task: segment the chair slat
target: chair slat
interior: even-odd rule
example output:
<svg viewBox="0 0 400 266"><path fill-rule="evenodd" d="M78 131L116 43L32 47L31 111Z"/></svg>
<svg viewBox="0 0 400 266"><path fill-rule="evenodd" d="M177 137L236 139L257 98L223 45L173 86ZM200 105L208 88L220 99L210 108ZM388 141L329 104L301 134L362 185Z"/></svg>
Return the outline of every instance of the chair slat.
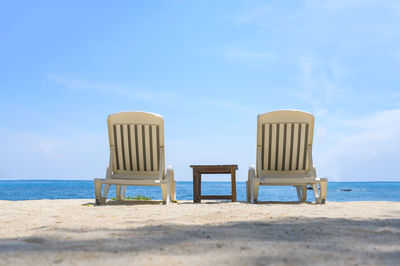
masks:
<svg viewBox="0 0 400 266"><path fill-rule="evenodd" d="M125 150L124 139L123 124L119 125L120 133L119 137L120 141L120 149L121 155L119 161L120 159L120 167L122 170L126 170L125 154Z"/></svg>
<svg viewBox="0 0 400 266"><path fill-rule="evenodd" d="M156 130L157 138L156 136L157 144L157 157L158 169L161 170L162 165L160 163L160 158L161 160L160 155L161 157L160 152L160 136L161 132L160 131L160 127L158 126L156 126L157 129Z"/></svg>
<svg viewBox="0 0 400 266"><path fill-rule="evenodd" d="M151 126L151 138L152 160L152 170L154 171L158 171L158 163L157 148L158 150L157 141L157 126Z"/></svg>
<svg viewBox="0 0 400 266"><path fill-rule="evenodd" d="M128 131L128 125L124 124L125 125L122 125L123 144L124 150L123 148L124 154L123 153L125 165L125 170L131 170L131 160L130 151L131 147L130 142Z"/></svg>
<svg viewBox="0 0 400 266"><path fill-rule="evenodd" d="M272 142L271 141L270 151L271 161L270 166L270 170L276 170L276 163L277 157L276 159L277 153L277 141L276 143L277 137L277 124L271 124L271 132L270 139Z"/></svg>
<svg viewBox="0 0 400 266"><path fill-rule="evenodd" d="M262 132L261 151L261 161L262 165L261 169L267 169L268 167L268 153L266 153L268 150L268 135L267 135L269 131L268 125L264 124L262 126Z"/></svg>
<svg viewBox="0 0 400 266"><path fill-rule="evenodd" d="M265 140L265 124L263 124L261 128L261 159L260 157L261 161L261 169L266 169L264 168L265 164L264 162L265 156L264 152L265 148L264 142Z"/></svg>
<svg viewBox="0 0 400 266"><path fill-rule="evenodd" d="M114 144L114 158L116 169L119 169L119 161L118 152L119 150L117 138L118 138L117 131L117 125L113 125Z"/></svg>
<svg viewBox="0 0 400 266"><path fill-rule="evenodd" d="M131 150L131 167L133 171L137 171L138 169L138 164L137 151L138 153L137 144L137 133L136 126L131 124L130 126L129 124Z"/></svg>
<svg viewBox="0 0 400 266"><path fill-rule="evenodd" d="M291 143L292 137L291 139L292 133L291 131L293 123L286 123L285 126L285 154L284 169L282 170L288 171L290 166L291 147Z"/></svg>
<svg viewBox="0 0 400 266"><path fill-rule="evenodd" d="M299 137L299 125L298 123L294 123L293 132L293 138L292 155L292 159L291 170L297 170L298 165L298 161Z"/></svg>
<svg viewBox="0 0 400 266"><path fill-rule="evenodd" d="M272 164L271 159L272 161L271 154L272 154L271 149L273 143L272 136L272 124L269 124L268 127L268 133L269 131L268 138L268 151L267 149L268 155L268 168L266 169L271 170L272 170Z"/></svg>
<svg viewBox="0 0 400 266"><path fill-rule="evenodd" d="M305 159L304 155L305 145L306 140L305 139L305 131L306 125L304 124L300 124L300 128L299 143L299 148L298 155L299 153L298 166L297 170L303 170L304 168Z"/></svg>
<svg viewBox="0 0 400 266"><path fill-rule="evenodd" d="M145 141L145 162L145 169L146 171L150 171L152 170L151 163L151 154L150 139L150 126L148 125L144 125L144 136L143 134Z"/></svg>
<svg viewBox="0 0 400 266"><path fill-rule="evenodd" d="M277 123L277 159L276 170L281 170L283 169L284 157L284 140L285 142L284 135L284 125L283 123L279 123L278 125Z"/></svg>
<svg viewBox="0 0 400 266"><path fill-rule="evenodd" d="M293 163L294 147L294 139L295 129L295 125L296 124L292 123L290 129L290 147L289 166L289 170L292 170L293 168Z"/></svg>
<svg viewBox="0 0 400 266"><path fill-rule="evenodd" d="M139 171L146 171L144 162L145 158L144 140L143 133L143 126L141 125L137 125L137 129L138 147L138 152L137 156L139 160Z"/></svg>
<svg viewBox="0 0 400 266"><path fill-rule="evenodd" d="M125 170L124 163L123 150L122 137L122 133L121 129L122 125L118 124L116 126L116 132L115 136L116 140L115 147L116 145L117 164L117 169L120 170Z"/></svg>
<svg viewBox="0 0 400 266"><path fill-rule="evenodd" d="M308 144L309 125L310 124L305 124L305 131L304 144L304 148L303 153L304 153L303 157L304 157L303 167L304 171L306 169L311 169L308 166L309 163L307 162L309 161L307 156L308 156L307 152Z"/></svg>
<svg viewBox="0 0 400 266"><path fill-rule="evenodd" d="M150 170L153 171L154 169L154 165L153 148L153 128L152 130L153 126L151 125L149 125L149 146L150 166Z"/></svg>

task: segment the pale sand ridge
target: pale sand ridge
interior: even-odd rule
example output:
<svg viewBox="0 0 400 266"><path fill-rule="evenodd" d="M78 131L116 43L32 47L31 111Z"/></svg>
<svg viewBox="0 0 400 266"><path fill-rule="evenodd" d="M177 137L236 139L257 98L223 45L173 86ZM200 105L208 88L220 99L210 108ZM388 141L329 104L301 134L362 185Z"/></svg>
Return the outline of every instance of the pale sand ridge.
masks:
<svg viewBox="0 0 400 266"><path fill-rule="evenodd" d="M51 264L68 265L107 265L111 264L130 265L188 265L212 264L251 265L276 264L281 265L313 264L344 265L398 265L400 258L400 202L329 202L325 205L288 203L267 203L257 204L218 202L193 204L189 201L180 201L166 206L158 203L112 204L105 206L82 206L94 200L73 200L0 201L0 265L47 265Z"/></svg>

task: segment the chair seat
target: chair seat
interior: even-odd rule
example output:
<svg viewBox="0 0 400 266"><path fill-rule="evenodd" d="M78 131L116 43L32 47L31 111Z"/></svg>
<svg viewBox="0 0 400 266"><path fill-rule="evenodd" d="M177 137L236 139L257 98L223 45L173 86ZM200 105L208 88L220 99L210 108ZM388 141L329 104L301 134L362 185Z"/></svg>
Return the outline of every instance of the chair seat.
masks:
<svg viewBox="0 0 400 266"><path fill-rule="evenodd" d="M162 173L158 172L152 172L148 173L144 172L136 172L131 173L113 174L109 177L112 179L117 179L136 180L161 180L160 176L162 176Z"/></svg>
<svg viewBox="0 0 400 266"><path fill-rule="evenodd" d="M324 178L309 178L311 177L303 178L296 177L294 178L256 178L255 181L259 180L260 184L260 185L264 185L269 186L267 185L276 186L280 186L280 185L284 186L288 185L293 186L300 185L315 184L328 179Z"/></svg>
<svg viewBox="0 0 400 266"><path fill-rule="evenodd" d="M108 179L95 179L95 182L100 182L104 184L117 185L125 185L144 186L159 186L163 184L167 184L168 183L167 180L134 180L122 179L110 178Z"/></svg>

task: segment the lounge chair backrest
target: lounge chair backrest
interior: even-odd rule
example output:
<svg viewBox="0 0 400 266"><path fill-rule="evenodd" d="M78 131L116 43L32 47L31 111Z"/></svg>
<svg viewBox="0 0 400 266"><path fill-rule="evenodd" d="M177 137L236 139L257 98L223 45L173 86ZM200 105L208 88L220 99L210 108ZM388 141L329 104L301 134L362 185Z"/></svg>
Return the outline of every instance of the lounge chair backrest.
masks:
<svg viewBox="0 0 400 266"><path fill-rule="evenodd" d="M257 173L264 177L279 177L280 174L288 175L293 173L293 176L306 174L310 173L310 159L312 163L311 153L312 149L314 122L314 117L312 114L300 111L290 110L283 110L260 114L257 119Z"/></svg>
<svg viewBox="0 0 400 266"><path fill-rule="evenodd" d="M108 126L109 140L111 155L110 160L112 167L113 175L131 175L130 179L134 179L137 175L160 176L164 171L164 124L162 116L145 112L123 112L114 114L108 116Z"/></svg>

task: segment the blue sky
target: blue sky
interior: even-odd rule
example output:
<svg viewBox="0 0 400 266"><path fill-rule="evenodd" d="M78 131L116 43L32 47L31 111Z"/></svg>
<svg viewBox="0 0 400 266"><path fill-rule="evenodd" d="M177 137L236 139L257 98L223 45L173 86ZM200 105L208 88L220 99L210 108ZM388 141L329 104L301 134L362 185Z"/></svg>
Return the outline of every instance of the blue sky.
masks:
<svg viewBox="0 0 400 266"><path fill-rule="evenodd" d="M313 113L316 117L314 156L318 176L334 181L400 180L398 164L400 156L400 7L399 1L369 0L244 1L5 1L0 9L0 137L2 141L0 157L0 179L88 179L104 176L108 159L107 114L129 110L142 110L161 114L165 120L166 163L173 166L177 180L192 180L190 164L235 163L239 165L238 180L247 180L247 166L255 163L257 114L280 109L299 109Z"/></svg>

